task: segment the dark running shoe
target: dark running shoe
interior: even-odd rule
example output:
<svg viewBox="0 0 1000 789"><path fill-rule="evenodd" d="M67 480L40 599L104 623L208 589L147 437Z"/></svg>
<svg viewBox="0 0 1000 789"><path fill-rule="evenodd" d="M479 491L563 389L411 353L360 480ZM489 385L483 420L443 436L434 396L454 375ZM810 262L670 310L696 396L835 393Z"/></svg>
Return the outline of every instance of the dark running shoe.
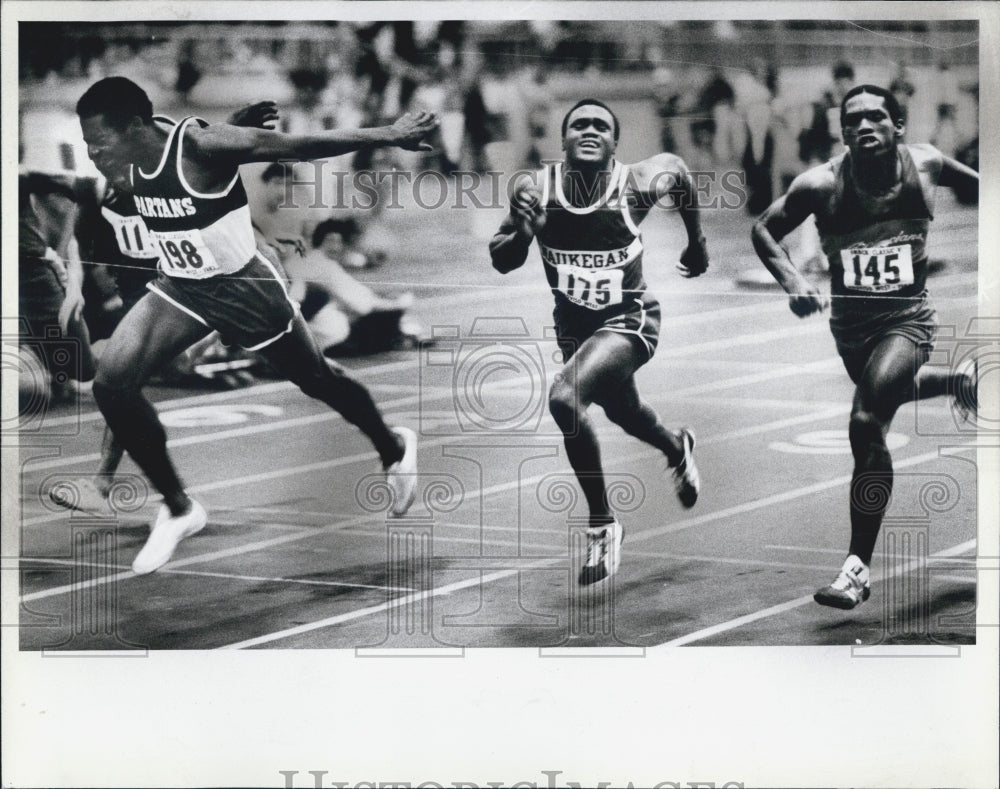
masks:
<svg viewBox="0 0 1000 789"><path fill-rule="evenodd" d="M692 508L698 499L700 487L700 476L694 460L693 452L695 445L695 435L689 428L682 428L680 432L683 454L680 463L674 468L673 477L677 495L682 505L686 508Z"/></svg>

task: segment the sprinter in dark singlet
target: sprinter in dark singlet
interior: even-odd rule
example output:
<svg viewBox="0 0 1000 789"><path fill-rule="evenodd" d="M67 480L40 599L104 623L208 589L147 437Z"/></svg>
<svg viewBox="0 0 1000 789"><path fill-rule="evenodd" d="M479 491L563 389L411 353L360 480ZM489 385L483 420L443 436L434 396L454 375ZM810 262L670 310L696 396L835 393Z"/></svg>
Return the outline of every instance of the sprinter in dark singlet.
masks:
<svg viewBox="0 0 1000 789"><path fill-rule="evenodd" d="M862 84L847 93L841 107L841 121L847 152L797 177L786 194L765 211L753 228L753 242L758 255L789 295L792 312L801 317L824 310L827 299L798 272L779 242L813 213L832 275L831 331L849 375L856 387L849 428L854 467L850 491L851 539L848 556L835 582L817 591L813 598L822 605L851 610L870 596L870 564L893 480L892 461L884 439L897 408L907 401L949 394L971 409L976 409L976 374L924 367L936 336L937 316L926 290L927 259L926 244L937 185L976 189L979 175L928 145L903 145L904 121L901 109L889 90Z"/></svg>
<svg viewBox="0 0 1000 789"><path fill-rule="evenodd" d="M427 148L423 140L439 123L431 113L406 114L391 126L371 129L340 129L302 136L222 124L210 125L191 117L173 125L154 122L151 101L140 87L126 78L112 77L97 82L78 100L77 109L89 155L99 170L112 180L128 170L135 204L157 249L160 272L149 293L127 314L109 341L95 378L94 395L109 427L165 499L146 544L133 563L135 573L151 573L169 560L180 540L204 528L207 518L204 509L187 495L167 452L165 430L140 389L159 367L214 329L226 342L263 353L273 367L311 396L321 399L368 435L381 459L393 497L393 514L404 514L415 494L416 435L406 428L389 429L366 388L340 368L327 365L287 292L284 277L275 264L258 252L238 167L243 163L332 157L372 146L395 145L414 150Z"/></svg>
<svg viewBox="0 0 1000 789"><path fill-rule="evenodd" d="M494 267L503 274L523 265L532 239L537 239L548 281L555 298L554 320L565 365L549 392L550 412L563 433L567 454L590 508L590 546L578 581L585 586L612 576L618 567L624 529L609 507L596 434L586 413L591 402L602 406L609 419L634 436L662 451L673 470L677 494L685 508L695 505L700 481L693 457L694 435L689 429L666 430L655 411L639 395L633 374L654 355L660 324L659 302L647 291L642 271L643 242L638 225L661 199L676 203L688 234L688 245L678 266L686 277L698 276L708 268L708 257L687 169L681 159L667 152L627 167L614 158L619 136L618 120L606 104L587 98L572 108L563 121L564 161L514 183L510 212L489 246Z"/></svg>
<svg viewBox="0 0 1000 789"><path fill-rule="evenodd" d="M94 231L101 234L97 246L106 252L99 259L117 257L110 269L123 305L118 310L120 316L127 314L148 292L147 287L157 276L159 257L157 249L133 198L128 173L122 170L115 182L108 181L100 206L100 212L107 225ZM83 477L74 479L72 483L56 485L49 492L50 499L60 506L96 515L106 515L111 512L108 497L125 450L107 426L102 437L100 462L93 480ZM226 123L254 128L265 128L279 118L274 102L264 101L241 108L231 115ZM176 124L171 118L153 115L153 122L168 126Z"/></svg>

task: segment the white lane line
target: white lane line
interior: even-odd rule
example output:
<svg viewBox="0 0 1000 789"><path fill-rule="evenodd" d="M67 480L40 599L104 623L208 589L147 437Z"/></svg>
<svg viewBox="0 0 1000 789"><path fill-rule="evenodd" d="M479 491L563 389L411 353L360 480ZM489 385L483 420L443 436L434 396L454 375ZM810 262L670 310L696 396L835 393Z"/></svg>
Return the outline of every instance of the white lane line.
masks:
<svg viewBox="0 0 1000 789"><path fill-rule="evenodd" d="M359 619L448 594L475 586L484 585L515 575L527 570L550 566L555 562L551 559L544 559L521 566L484 574L478 574L474 577L422 592L405 596L380 604L360 609L273 633L223 646L217 649L244 649L269 643L278 640Z"/></svg>
<svg viewBox="0 0 1000 789"><path fill-rule="evenodd" d="M275 632L221 647L223 649L238 649L262 645L304 633L329 627L366 616L384 612L403 605L415 604L427 599L481 583L485 585L488 579L499 580L510 576L524 569L547 567L564 560L561 555L531 563L525 567L511 569L421 592L378 605ZM826 482L802 487L671 524L639 532L631 537L631 544L644 542L666 534L699 525L721 520L780 503L796 499L849 482L850 475ZM902 460L894 464L898 468L908 467L940 458L939 452L935 451ZM793 602L796 606L812 600L810 596ZM778 613L786 608L774 607L773 613ZM974 540L962 545L975 544ZM944 552L934 555L948 555Z"/></svg>
<svg viewBox="0 0 1000 789"><path fill-rule="evenodd" d="M811 564L744 558L724 557L705 555L696 555L684 553L641 551L628 551L628 557L638 556L646 558L663 559L670 561L687 560L709 563L716 563L750 567L804 569L826 571L836 571L841 563L831 564Z"/></svg>
<svg viewBox="0 0 1000 789"><path fill-rule="evenodd" d="M187 575L256 582L274 582L305 585L339 587L371 589L395 592L414 592L414 588L315 580L286 578L282 577L264 577L240 574L207 571L185 570L164 567L157 571L162 575ZM49 558L21 558L22 562L44 565L53 565L77 567L81 566L106 568L110 565L102 563L63 559ZM128 566L122 565L114 565L114 569L125 571L129 570Z"/></svg>
<svg viewBox="0 0 1000 789"><path fill-rule="evenodd" d="M764 545L766 549L813 553L825 553L845 556L844 549L827 548L783 545Z"/></svg>
<svg viewBox="0 0 1000 789"><path fill-rule="evenodd" d="M775 330L747 334L660 350L656 358L680 359L709 351L760 344L773 340L827 331L826 321L818 321L804 327L791 324ZM832 356L805 364L787 365L781 370L768 371L691 386L669 393L672 397L680 397L809 373L819 374L840 369L840 356ZM168 448L173 448L300 427L342 419L336 411L325 411L318 414L287 420L250 425L240 428L168 440ZM378 405L383 410L453 397L453 389L435 386L434 390L383 402ZM64 457L25 463L24 472L32 472L98 461L100 454L91 453L86 455ZM286 381L217 394L215 399L237 399L240 393L255 396L273 391L294 390L294 386ZM359 374L414 366L416 359L358 370ZM158 411L167 403L179 404L197 402L209 402L213 395L202 395L157 404ZM499 388L510 388L532 380L528 375L493 384ZM705 317L730 311L724 309L701 314ZM88 420L101 418L99 413L86 415ZM685 316L677 316L676 320L683 325ZM972 275L954 275L958 280ZM742 307L729 309L746 310Z"/></svg>
<svg viewBox="0 0 1000 789"><path fill-rule="evenodd" d="M656 650L689 644L698 641L786 612L813 602L813 595L807 595L687 634L650 648ZM920 567L923 560L919 559L897 565L886 576L872 578L873 584L904 574ZM976 540L972 539L955 546L932 554L930 558L940 558L962 554L975 547Z"/></svg>
<svg viewBox="0 0 1000 789"><path fill-rule="evenodd" d="M383 521L384 514L371 514L342 521L326 526L305 528L291 534L246 544L234 548L172 561L165 567L175 567L243 554L330 532ZM353 456L324 462L205 484L190 489L191 492L200 492L321 470L355 459L360 456ZM701 440L699 445L720 443L731 438L739 438L808 421L827 418L830 414L827 409L812 415L805 415L762 424ZM33 593L21 599L27 601L65 594L77 588L83 588L106 582L113 582L135 576L130 572L102 579L93 579L79 587L67 585ZM468 492L470 496L478 495L482 498L540 481L552 472L547 472L525 479L519 479ZM647 457L654 457L660 453L646 448L639 451L617 456L606 464L611 467ZM450 441L454 437L443 437L434 441L421 442L421 446L426 447ZM373 451L364 456L374 460L375 455Z"/></svg>

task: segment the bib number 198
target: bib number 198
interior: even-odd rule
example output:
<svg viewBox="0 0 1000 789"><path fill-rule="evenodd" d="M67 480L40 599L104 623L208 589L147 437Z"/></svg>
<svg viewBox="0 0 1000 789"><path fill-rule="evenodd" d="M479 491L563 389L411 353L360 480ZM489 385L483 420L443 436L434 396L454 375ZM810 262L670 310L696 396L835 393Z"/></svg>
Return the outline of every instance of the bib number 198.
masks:
<svg viewBox="0 0 1000 789"><path fill-rule="evenodd" d="M163 255L163 261L168 267L176 269L200 269L204 264L204 260L199 254L196 246L190 240L183 240L179 244L171 240L160 240L159 245Z"/></svg>

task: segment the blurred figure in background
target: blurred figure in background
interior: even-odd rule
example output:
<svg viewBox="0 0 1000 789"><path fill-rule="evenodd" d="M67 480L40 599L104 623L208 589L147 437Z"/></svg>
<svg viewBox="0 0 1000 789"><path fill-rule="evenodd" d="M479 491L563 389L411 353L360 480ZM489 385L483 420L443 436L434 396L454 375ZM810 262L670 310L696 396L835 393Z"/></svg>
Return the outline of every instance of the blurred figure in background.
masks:
<svg viewBox="0 0 1000 789"><path fill-rule="evenodd" d="M348 220L329 219L318 224L312 235L311 248L304 256L291 258L285 266L291 282L290 295L301 304L301 310L326 357L361 355L414 346L417 340L417 326L404 314L413 303L413 294L405 293L394 299L383 298L345 271L342 262L349 249L346 243L358 227Z"/></svg>
<svg viewBox="0 0 1000 789"><path fill-rule="evenodd" d="M833 83L811 107L811 116L809 124L799 135L799 159L809 167L817 166L843 151L840 117L840 107L844 97L854 85L855 75L853 66L845 61L839 61L832 68ZM798 232L798 249L797 258L802 261L802 272L808 274L823 274L829 271L828 261L822 250L814 215L810 215L802 222Z"/></svg>
<svg viewBox="0 0 1000 789"><path fill-rule="evenodd" d="M772 103L778 85L776 68L759 58L754 58L749 74L741 73L735 81L736 108L743 121L746 138L741 161L746 174L746 185L748 196L747 210L752 215L760 214L771 202L773 197L773 181L774 137L771 130L773 119Z"/></svg>
<svg viewBox="0 0 1000 789"><path fill-rule="evenodd" d="M889 90L895 98L903 115L904 121L908 120L908 110L909 104L915 92L915 87L908 77L906 66L900 62L897 68L896 73L890 84Z"/></svg>
<svg viewBox="0 0 1000 789"><path fill-rule="evenodd" d="M930 142L946 156L953 157L958 149L959 135L956 123L957 102L960 94L960 85L957 77L946 60L942 60L938 65L935 81L937 100L937 117L935 127L931 135Z"/></svg>
<svg viewBox="0 0 1000 789"><path fill-rule="evenodd" d="M839 61L832 68L833 83L812 105L810 121L805 129L799 134L799 156L802 162L811 167L826 161L832 156L842 152L842 141L839 115L841 102L848 91L854 86L855 77L853 65L845 61Z"/></svg>
<svg viewBox="0 0 1000 789"><path fill-rule="evenodd" d="M324 70L300 68L291 71L288 76L294 88L294 101L287 109L283 109L280 127L283 132L300 134L334 129L337 125L335 109L325 102L325 92L329 83L329 77Z"/></svg>
<svg viewBox="0 0 1000 789"><path fill-rule="evenodd" d="M548 66L544 63L537 63L530 71L530 78L519 83L528 129L528 149L525 159L525 166L530 169L542 167L542 145L547 133L552 105L554 98L548 84Z"/></svg>
<svg viewBox="0 0 1000 789"><path fill-rule="evenodd" d="M739 139L743 136L738 133L739 121L735 111L735 92L721 69L716 69L699 93L695 110L699 117L711 118L712 122L711 126L704 126L712 129L712 143L715 162L721 165L734 163L738 157Z"/></svg>
<svg viewBox="0 0 1000 789"><path fill-rule="evenodd" d="M19 339L19 412L26 416L26 410L61 397L73 396L93 381L95 369L87 328L82 317L84 302L82 293L83 271L74 232L79 197L77 180L72 174L52 175L23 169L19 174L18 236L18 312L20 320Z"/></svg>

